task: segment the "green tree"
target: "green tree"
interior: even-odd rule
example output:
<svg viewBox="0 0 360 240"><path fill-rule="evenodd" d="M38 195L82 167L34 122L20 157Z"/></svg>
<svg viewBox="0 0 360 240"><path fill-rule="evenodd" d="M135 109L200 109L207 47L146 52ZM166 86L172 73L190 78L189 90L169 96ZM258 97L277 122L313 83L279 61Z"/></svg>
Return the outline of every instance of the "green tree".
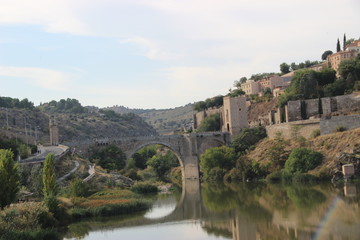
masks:
<svg viewBox="0 0 360 240"><path fill-rule="evenodd" d="M288 65L288 64L284 62L285 63L280 64L280 70L282 74L285 74L290 72L290 65Z"/></svg>
<svg viewBox="0 0 360 240"><path fill-rule="evenodd" d="M241 77L240 80L241 85L242 84L246 82L247 80L247 78L245 77Z"/></svg>
<svg viewBox="0 0 360 240"><path fill-rule="evenodd" d="M294 173L304 173L315 168L316 167L322 162L323 156L321 153L303 147L301 148L294 148L290 154L289 157L285 163L285 169L287 172Z"/></svg>
<svg viewBox="0 0 360 240"><path fill-rule="evenodd" d="M45 197L51 195L56 195L57 193L56 179L55 170L55 158L53 153L49 153L46 157L44 162L43 173L43 193Z"/></svg>
<svg viewBox="0 0 360 240"><path fill-rule="evenodd" d="M100 147L94 146L90 148L90 160L105 169L112 170L119 170L123 168L124 168L125 164L126 157L122 150L117 146L113 144L105 147Z"/></svg>
<svg viewBox="0 0 360 240"><path fill-rule="evenodd" d="M337 48L336 46L337 52L339 52L341 51L341 48L339 38L337 40Z"/></svg>
<svg viewBox="0 0 360 240"><path fill-rule="evenodd" d="M207 149L205 153L200 156L200 166L205 178L211 177L211 172L214 168L217 175L218 174L220 173L219 169L222 170L229 170L235 166L236 159L236 155L234 149L231 148L226 146L220 146L222 147L218 147ZM224 173L225 175L225 171L220 171Z"/></svg>
<svg viewBox="0 0 360 240"><path fill-rule="evenodd" d="M343 51L345 51L346 47L346 36L344 32L343 41Z"/></svg>
<svg viewBox="0 0 360 240"><path fill-rule="evenodd" d="M178 166L179 165L177 157L171 152L169 152L164 155L156 155L149 159L147 163L148 167L150 167L156 174L160 179L164 179L166 174L170 171L170 169Z"/></svg>
<svg viewBox="0 0 360 240"><path fill-rule="evenodd" d="M339 66L339 70L340 76L344 79L346 79L350 74L356 80L360 80L360 55L354 59L350 59L342 61Z"/></svg>
<svg viewBox="0 0 360 240"><path fill-rule="evenodd" d="M16 199L17 194L19 190L20 181L20 177L18 171L18 164L15 164L14 159L13 153L9 150L0 149L0 208L2 209L11 203Z"/></svg>
<svg viewBox="0 0 360 240"><path fill-rule="evenodd" d="M200 102L196 102L193 107L194 110L198 112L202 111L206 109L206 103L203 101L198 101Z"/></svg>
<svg viewBox="0 0 360 240"><path fill-rule="evenodd" d="M29 148L24 144L19 144L18 149L19 154L22 160L23 159L24 159L28 157L29 153Z"/></svg>
<svg viewBox="0 0 360 240"><path fill-rule="evenodd" d="M58 206L58 202L56 198L57 192L57 188L55 170L55 166L54 164L55 158L53 153L49 153L46 157L44 162L43 173L42 175L43 179L43 194L45 198L45 202L50 212L55 213L57 212Z"/></svg>
<svg viewBox="0 0 360 240"><path fill-rule="evenodd" d="M205 118L202 122L199 128L198 129L199 132L215 131L219 131L220 129L220 115L218 114L214 114Z"/></svg>
<svg viewBox="0 0 360 240"><path fill-rule="evenodd" d="M324 52L321 57L322 60L326 60L328 56L333 54L334 53L330 50L328 50Z"/></svg>
<svg viewBox="0 0 360 240"><path fill-rule="evenodd" d="M135 153L132 157L133 158L135 162L135 166L140 169L145 169L146 167L146 162L155 155L156 155L156 151L155 146L147 146L145 147L144 147Z"/></svg>
<svg viewBox="0 0 360 240"><path fill-rule="evenodd" d="M44 170L40 164L33 164L32 168L31 169L30 175L28 179L29 187L30 190L39 196L42 196L43 192L42 172Z"/></svg>
<svg viewBox="0 0 360 240"><path fill-rule="evenodd" d="M82 181L81 179L77 178L75 179L73 179L70 183L70 196L73 197L85 197L88 193L88 188L87 184Z"/></svg>
<svg viewBox="0 0 360 240"><path fill-rule="evenodd" d="M257 127L255 128L247 128L241 129L240 133L235 136L232 142L231 146L235 151L237 153L242 153L244 152L259 141L267 136L266 131L264 127Z"/></svg>

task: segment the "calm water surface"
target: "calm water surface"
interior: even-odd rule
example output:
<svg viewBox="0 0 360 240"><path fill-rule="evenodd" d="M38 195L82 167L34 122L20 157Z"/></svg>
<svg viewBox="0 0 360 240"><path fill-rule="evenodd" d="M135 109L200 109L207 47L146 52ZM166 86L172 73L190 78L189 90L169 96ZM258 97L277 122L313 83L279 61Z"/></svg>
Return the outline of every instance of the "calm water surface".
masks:
<svg viewBox="0 0 360 240"><path fill-rule="evenodd" d="M107 218L96 221L85 221L71 225L65 239L84 239L88 240L113 239L129 239L133 240L166 239L176 240L225 239L248 240L273 239L297 239L301 240L310 239L332 239L337 240L360 239L360 184L330 185L289 185L256 183L244 183L228 185L218 184L204 184L200 186L197 182L188 182L181 193L168 195L159 195L152 208L146 212L127 216Z"/></svg>

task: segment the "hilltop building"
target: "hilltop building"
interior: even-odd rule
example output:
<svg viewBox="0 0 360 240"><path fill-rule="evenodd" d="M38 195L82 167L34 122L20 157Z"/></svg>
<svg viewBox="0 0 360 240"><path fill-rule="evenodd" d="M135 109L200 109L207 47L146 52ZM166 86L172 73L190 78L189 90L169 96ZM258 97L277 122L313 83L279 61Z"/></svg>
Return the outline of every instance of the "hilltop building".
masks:
<svg viewBox="0 0 360 240"><path fill-rule="evenodd" d="M327 58L328 66L332 68L336 71L338 77L339 75L339 66L342 61L352 59L357 57L360 53L360 40L355 40L357 41L353 41L351 44L347 45L345 51L340 51L331 55L330 54Z"/></svg>
<svg viewBox="0 0 360 240"><path fill-rule="evenodd" d="M284 78L277 75L272 75L274 76L267 76L263 78L258 81L251 80L247 80L245 83L241 84L240 88L244 91L246 95L259 94L260 94L268 88L272 91L276 88L281 87L287 87L289 84L289 80L285 81Z"/></svg>

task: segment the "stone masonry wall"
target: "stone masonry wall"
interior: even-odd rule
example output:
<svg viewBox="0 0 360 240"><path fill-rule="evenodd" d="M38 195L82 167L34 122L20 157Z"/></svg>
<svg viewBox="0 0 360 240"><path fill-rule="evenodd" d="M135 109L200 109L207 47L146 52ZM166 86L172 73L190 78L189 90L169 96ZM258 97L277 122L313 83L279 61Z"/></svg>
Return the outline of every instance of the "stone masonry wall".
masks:
<svg viewBox="0 0 360 240"><path fill-rule="evenodd" d="M293 133L296 128L298 131L299 136L302 136L306 138L309 138L312 132L317 129L320 129L320 120L318 119L314 119L312 120L305 120L286 123L277 124L268 126L266 126L266 130L269 138L274 139L276 135L277 132L281 132L283 137L286 139L288 139L292 138Z"/></svg>
<svg viewBox="0 0 360 240"><path fill-rule="evenodd" d="M309 100L305 100L305 106L306 118L311 118L309 117L315 116L319 114L319 100L317 99L307 99Z"/></svg>
<svg viewBox="0 0 360 240"><path fill-rule="evenodd" d="M320 127L321 135L332 133L335 131L337 127L341 126L346 128L347 129L351 129L360 128L360 115L351 115L347 116L334 116L327 118L322 118L320 122Z"/></svg>
<svg viewBox="0 0 360 240"><path fill-rule="evenodd" d="M301 101L299 100L295 101L289 101L287 105L287 122L298 121L298 120L302 120L301 111Z"/></svg>

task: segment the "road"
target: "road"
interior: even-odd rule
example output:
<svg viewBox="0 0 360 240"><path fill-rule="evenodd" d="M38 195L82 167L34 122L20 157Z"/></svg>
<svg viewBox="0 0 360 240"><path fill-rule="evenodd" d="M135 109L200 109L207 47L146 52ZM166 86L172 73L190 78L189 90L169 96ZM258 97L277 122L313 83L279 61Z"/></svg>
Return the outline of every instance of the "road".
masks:
<svg viewBox="0 0 360 240"><path fill-rule="evenodd" d="M21 164L26 164L42 162L44 161L46 156L50 153L54 153L55 157L57 157L61 155L63 153L68 150L68 147L63 145L53 146L44 146L40 145L39 144L38 149L40 152L40 153L34 156L28 157L30 158L23 159L18 162Z"/></svg>

